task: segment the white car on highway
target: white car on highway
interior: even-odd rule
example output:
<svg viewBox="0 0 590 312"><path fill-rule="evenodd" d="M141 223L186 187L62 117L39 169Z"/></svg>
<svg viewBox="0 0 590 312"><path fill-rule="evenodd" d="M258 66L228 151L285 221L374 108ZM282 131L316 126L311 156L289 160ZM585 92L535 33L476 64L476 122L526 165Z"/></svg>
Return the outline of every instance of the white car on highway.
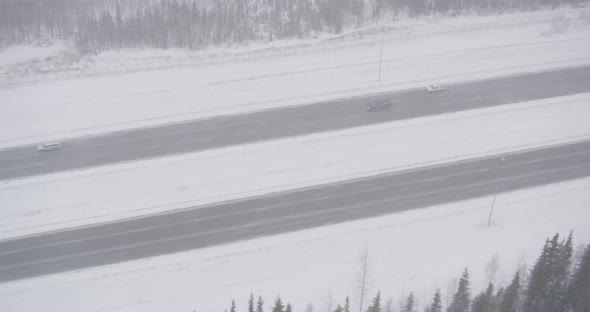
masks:
<svg viewBox="0 0 590 312"><path fill-rule="evenodd" d="M389 101L385 100L376 100L378 101L373 101L368 104L367 107L367 111L371 112L383 110L387 109L392 107L393 103Z"/></svg>
<svg viewBox="0 0 590 312"><path fill-rule="evenodd" d="M434 92L438 92L446 90L446 87L442 85L438 84L434 84L426 87L426 91L430 93Z"/></svg>
<svg viewBox="0 0 590 312"><path fill-rule="evenodd" d="M42 143L37 146L37 151L40 152L50 151L59 149L61 146L62 145L58 142L51 142L47 143Z"/></svg>

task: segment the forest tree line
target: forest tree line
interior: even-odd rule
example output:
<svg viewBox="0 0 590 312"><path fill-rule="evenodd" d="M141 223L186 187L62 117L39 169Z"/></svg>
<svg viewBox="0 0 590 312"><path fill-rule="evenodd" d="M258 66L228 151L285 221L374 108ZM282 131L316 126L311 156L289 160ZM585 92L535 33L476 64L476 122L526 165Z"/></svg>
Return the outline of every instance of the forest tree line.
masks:
<svg viewBox="0 0 590 312"><path fill-rule="evenodd" d="M332 300L331 294L326 308L316 309L310 304L295 311L315 312L319 311L338 312L523 312L590 312L590 244L586 247L578 257L574 259L573 240L571 233L567 239L561 239L556 235L546 240L539 257L530 271L517 271L508 285L497 287L491 280L485 290L473 296L470 284L468 269L464 270L456 287L450 297L445 302L439 288L427 303L420 305L412 292L394 305L392 299L385 300L378 290L365 308L362 304L363 300L368 294L365 287L355 288L356 293L352 296L361 304L354 307L351 306L351 301L348 296L340 303ZM290 303L286 303L278 296L268 311L264 307L264 299L251 294L247 307L237 308L235 301L231 302L230 312L293 312L294 308Z"/></svg>
<svg viewBox="0 0 590 312"><path fill-rule="evenodd" d="M523 10L579 4L582 0L247 0L43 0L0 0L0 48L14 44L48 42L55 40L73 41L81 51L97 51L129 47L176 48L201 49L211 46L222 46L294 38L309 38L321 33L337 34L346 29L353 29L384 19L394 19L401 16L416 16L434 14L461 14L466 12L489 13Z"/></svg>

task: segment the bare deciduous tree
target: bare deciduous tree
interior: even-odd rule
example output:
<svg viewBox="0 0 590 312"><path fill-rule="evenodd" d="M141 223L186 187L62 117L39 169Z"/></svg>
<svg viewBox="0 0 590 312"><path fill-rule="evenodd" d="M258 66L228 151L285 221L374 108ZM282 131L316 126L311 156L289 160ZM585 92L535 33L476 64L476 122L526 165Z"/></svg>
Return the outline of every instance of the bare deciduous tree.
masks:
<svg viewBox="0 0 590 312"><path fill-rule="evenodd" d="M0 4L0 48L19 43L35 43L62 40L74 42L81 51L100 51L125 47L136 48L148 47L201 49L211 46L225 46L229 44L246 44L251 42L313 37L319 33L340 33L344 30L357 28L378 21L384 16L416 16L436 13L491 12L535 9L550 2L553 7L562 4L577 4L581 0L545 0L539 1L505 0L472 1L458 0L418 0L406 1L372 0L226 0L222 1L208 0L158 1L120 0L86 0L82 1L60 0L40 0L12 1L2 0ZM561 31L569 25L569 19L561 17L554 20L556 31Z"/></svg>
<svg viewBox="0 0 590 312"><path fill-rule="evenodd" d="M368 294L373 286L374 282L373 277L373 267L369 253L369 249L368 246L365 246L358 259L358 269L357 276L354 282L353 286L358 298L359 302L359 312L363 312L364 303Z"/></svg>
<svg viewBox="0 0 590 312"><path fill-rule="evenodd" d="M333 312L334 301L333 297L332 292L331 290L326 291L326 292L322 298L327 307L327 312Z"/></svg>

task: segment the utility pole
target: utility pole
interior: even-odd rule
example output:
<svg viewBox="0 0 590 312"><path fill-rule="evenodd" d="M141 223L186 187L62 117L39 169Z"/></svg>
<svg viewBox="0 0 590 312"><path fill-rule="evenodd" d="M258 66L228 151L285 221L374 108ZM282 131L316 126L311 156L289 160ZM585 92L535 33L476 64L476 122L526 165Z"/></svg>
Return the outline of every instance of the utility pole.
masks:
<svg viewBox="0 0 590 312"><path fill-rule="evenodd" d="M379 69L378 82L380 82L381 81L382 67L383 49L384 45L384 34L382 34L382 37L380 51L379 65Z"/></svg>
<svg viewBox="0 0 590 312"><path fill-rule="evenodd" d="M495 174L494 191L492 203L489 216L488 222L488 226L492 225L491 224L494 208L498 191L499 177L499 169L501 165L505 160L504 156L503 158L502 156L500 164L495 167Z"/></svg>

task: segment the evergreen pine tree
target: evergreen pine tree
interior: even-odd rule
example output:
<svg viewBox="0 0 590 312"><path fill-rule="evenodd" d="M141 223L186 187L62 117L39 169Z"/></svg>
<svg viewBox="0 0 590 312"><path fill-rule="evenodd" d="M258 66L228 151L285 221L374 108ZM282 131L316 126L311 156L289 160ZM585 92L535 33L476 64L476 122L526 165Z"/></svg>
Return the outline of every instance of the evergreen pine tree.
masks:
<svg viewBox="0 0 590 312"><path fill-rule="evenodd" d="M474 312L493 312L494 300L494 287L492 283L490 283L486 291L480 294L474 298L471 311Z"/></svg>
<svg viewBox="0 0 590 312"><path fill-rule="evenodd" d="M254 297L252 293L251 293L249 298L248 305L248 312L254 312Z"/></svg>
<svg viewBox="0 0 590 312"><path fill-rule="evenodd" d="M257 302L256 312L264 312L263 305L264 307L264 301L261 296L259 296Z"/></svg>
<svg viewBox="0 0 590 312"><path fill-rule="evenodd" d="M548 266L550 251L550 246L551 242L547 238L540 255L535 264L531 272L530 279L528 285L527 294L524 303L524 311L527 312L543 311L542 308L544 302L546 290L546 282L549 278L549 270Z"/></svg>
<svg viewBox="0 0 590 312"><path fill-rule="evenodd" d="M289 302L286 307L286 308L285 312L292 312L292 306Z"/></svg>
<svg viewBox="0 0 590 312"><path fill-rule="evenodd" d="M501 289L500 287L494 296L493 295L492 306L492 311L497 312L499 312L502 301L504 297L505 290L502 286Z"/></svg>
<svg viewBox="0 0 590 312"><path fill-rule="evenodd" d="M559 234L556 234L551 240L547 240L540 256L532 270L528 289L524 307L524 312L563 312L567 310L566 297L567 285L569 277L573 250L573 240L571 232L568 238L565 242L559 240Z"/></svg>
<svg viewBox="0 0 590 312"><path fill-rule="evenodd" d="M442 312L443 310L442 305L442 301L441 296L440 289L437 289L436 293L434 295L431 305L426 308L425 311L428 312Z"/></svg>
<svg viewBox="0 0 590 312"><path fill-rule="evenodd" d="M468 271L469 270L465 269L459 282L458 289L453 298L446 312L468 312L470 307L470 295L469 276Z"/></svg>
<svg viewBox="0 0 590 312"><path fill-rule="evenodd" d="M344 310L340 304L338 304L336 310L335 308L334 312L344 312Z"/></svg>
<svg viewBox="0 0 590 312"><path fill-rule="evenodd" d="M567 295L571 274L571 270L573 255L573 234L571 231L565 243L561 242L557 251L557 260L555 264L555 289L551 306L554 306L553 310L557 312L565 312L568 310Z"/></svg>
<svg viewBox="0 0 590 312"><path fill-rule="evenodd" d="M232 300L232 302L230 312L236 312L236 309L235 300Z"/></svg>
<svg viewBox="0 0 590 312"><path fill-rule="evenodd" d="M482 293L474 297L471 307L471 312L485 312L485 295Z"/></svg>
<svg viewBox="0 0 590 312"><path fill-rule="evenodd" d="M406 300L406 302L403 307L402 312L415 312L416 309L414 296L412 291Z"/></svg>
<svg viewBox="0 0 590 312"><path fill-rule="evenodd" d="M520 292L521 287L520 282L520 274L521 273L517 272L514 277L510 285L507 287L500 304L499 312L519 312Z"/></svg>
<svg viewBox="0 0 590 312"><path fill-rule="evenodd" d="M367 311L370 312L381 312L381 299L380 292L378 292L378 293L375 298L374 298L372 303L369 307Z"/></svg>
<svg viewBox="0 0 590 312"><path fill-rule="evenodd" d="M285 307L281 300L280 296L278 296L275 302L275 304L273 308L272 307L272 312L284 312Z"/></svg>
<svg viewBox="0 0 590 312"><path fill-rule="evenodd" d="M580 263L573 275L572 281L568 289L567 300L568 305L573 311L580 312L590 312L590 244L585 249Z"/></svg>

